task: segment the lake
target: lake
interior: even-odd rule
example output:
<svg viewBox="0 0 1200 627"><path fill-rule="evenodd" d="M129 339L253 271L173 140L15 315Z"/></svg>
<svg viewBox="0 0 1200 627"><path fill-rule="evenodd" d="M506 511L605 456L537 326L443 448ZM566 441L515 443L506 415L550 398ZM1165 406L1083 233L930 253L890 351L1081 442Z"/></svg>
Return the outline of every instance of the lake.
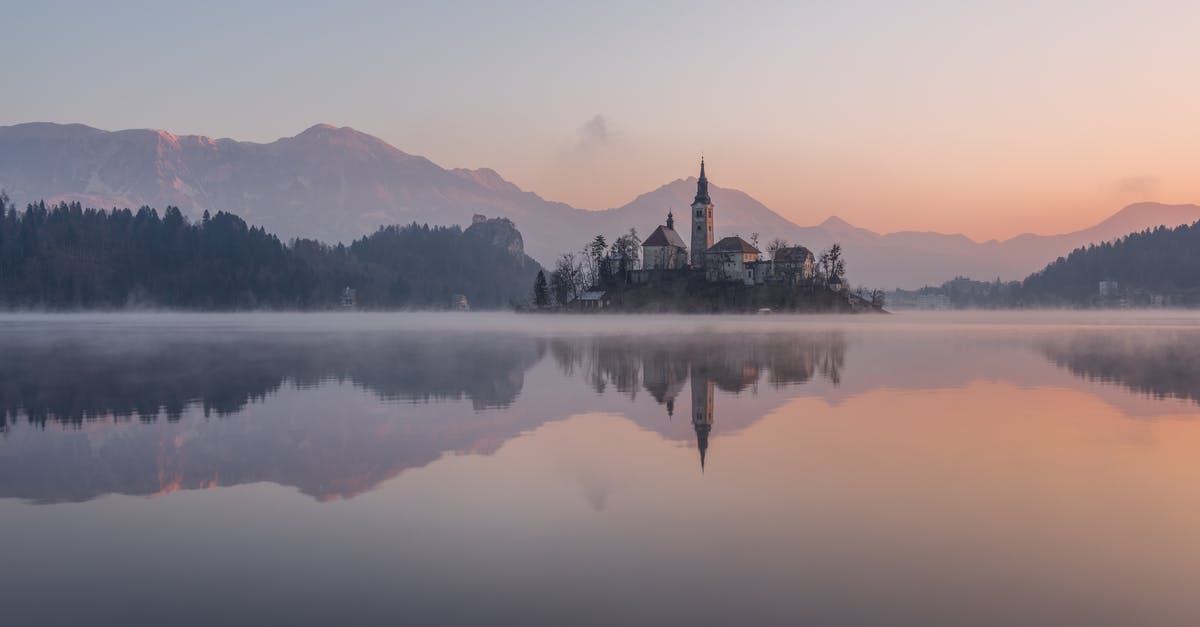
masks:
<svg viewBox="0 0 1200 627"><path fill-rule="evenodd" d="M1200 610L1200 315L1191 312L905 314L852 317L524 316L505 314L0 315L0 622L6 625L651 624L714 625L1195 625Z"/></svg>

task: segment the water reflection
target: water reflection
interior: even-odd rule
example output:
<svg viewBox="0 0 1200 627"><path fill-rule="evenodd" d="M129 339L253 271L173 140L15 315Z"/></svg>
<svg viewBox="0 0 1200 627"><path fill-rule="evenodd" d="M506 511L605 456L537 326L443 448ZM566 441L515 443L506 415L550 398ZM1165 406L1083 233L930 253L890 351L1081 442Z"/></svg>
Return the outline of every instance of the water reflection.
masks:
<svg viewBox="0 0 1200 627"><path fill-rule="evenodd" d="M1155 332L1129 330L1122 333L1102 332L1083 332L1047 339L1041 346L1048 359L1085 380L1119 384L1135 392L1159 398L1184 399L1200 403L1200 333L1193 331L1167 330Z"/></svg>
<svg viewBox="0 0 1200 627"><path fill-rule="evenodd" d="M0 456L0 497L19 497L42 503L87 500L106 493L146 495L267 480L295 487L319 500L353 497L410 468L423 466L449 452L491 452L504 442L547 422L595 408L548 392L581 378L600 395L610 387L636 403L641 388L666 412L666 425L652 413L628 412L634 421L671 439L680 436L669 420L690 376L694 437L703 466L715 418L714 387L736 395L757 386L763 372L773 388L805 382L820 374L836 382L846 348L841 334L731 337L677 336L666 338L605 337L544 339L527 336L482 335L468 338L444 335L314 336L284 334L266 339L185 340L156 338L120 345L108 341L12 342L0 370L0 405L5 433L5 455ZM540 371L532 386L535 391L520 408L507 412L522 393L528 372L548 349L564 378ZM762 415L742 412L727 418L731 430L745 427ZM460 400L469 400L472 411L464 413ZM370 391L377 399L362 398L359 389ZM12 431L23 419L26 429Z"/></svg>
<svg viewBox="0 0 1200 627"><path fill-rule="evenodd" d="M774 388L803 384L820 375L835 386L839 385L846 352L846 339L842 332L821 333L747 334L725 335L708 333L629 337L611 336L586 340L561 339L551 342L550 351L562 373L587 380L597 394L611 387L635 400L639 386L650 394L653 401L665 407L668 418L674 416L676 401L688 382L690 390L691 421L703 470L715 417L714 391L718 389L736 395L753 390L763 381Z"/></svg>
<svg viewBox="0 0 1200 627"><path fill-rule="evenodd" d="M268 327L192 332L183 325L42 334L0 329L0 513L6 624L136 624L161 615L174 624L620 624L738 624L1191 625L1200 608L1186 574L1200 570L1200 507L1194 497L1200 430L1193 386L1199 333L1164 328L1127 340L1130 328L841 326L777 317L742 319L711 329L707 320L612 319L617 329L562 332L558 321L541 330L337 330L336 317L302 334Z"/></svg>
<svg viewBox="0 0 1200 627"><path fill-rule="evenodd" d="M1176 332L1138 336L1090 332L1042 335L1027 350L1003 337L849 335L844 331L747 333L686 332L659 334L543 337L529 334L363 333L245 333L221 337L167 334L69 336L51 342L13 333L2 337L5 359L0 362L0 495L44 503L88 500L107 493L142 495L267 481L292 486L320 501L353 498L410 469L424 466L450 453L492 453L508 441L549 422L588 412L614 412L665 439L695 448L700 472L712 463L710 450L717 436L746 429L792 397L815 396L834 404L878 388L925 389L963 386L980 377L1030 385L1062 383L1038 366L1037 353L1084 380L1114 381L1138 392L1200 401L1200 334ZM586 396L572 390L581 382L592 392ZM689 420L674 419L681 404Z"/></svg>
<svg viewBox="0 0 1200 627"><path fill-rule="evenodd" d="M328 333L315 335L273 334L268 337L182 338L154 336L72 338L64 341L41 341L34 338L6 338L0 363L0 431L19 418L43 427L47 422L76 426L98 420L154 422L161 416L177 422L190 404L199 404L205 415L225 416L242 411L250 402L260 402L288 383L301 388L315 387L331 381L351 381L387 400L434 401L469 399L476 410L511 405L523 388L523 373L543 356L545 342L493 335L481 339L439 335L426 337Z"/></svg>

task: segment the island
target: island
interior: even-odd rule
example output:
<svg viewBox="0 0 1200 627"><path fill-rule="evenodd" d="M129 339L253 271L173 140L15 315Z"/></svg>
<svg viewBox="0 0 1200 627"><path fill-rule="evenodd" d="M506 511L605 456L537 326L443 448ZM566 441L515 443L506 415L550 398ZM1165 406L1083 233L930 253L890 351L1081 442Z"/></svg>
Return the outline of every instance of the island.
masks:
<svg viewBox="0 0 1200 627"><path fill-rule="evenodd" d="M702 158L696 194L691 207L690 249L675 227L674 212L667 211L665 224L658 225L647 239L641 241L634 228L610 244L599 234L579 254L565 253L559 257L549 279L540 271L534 283L533 310L588 312L763 313L782 312L839 313L884 312L883 291L849 290L845 280L845 263L838 243L816 256L807 248L775 237L767 247L767 259L758 246L759 233L752 234L750 242L736 234L714 242L715 207L709 195L705 164Z"/></svg>

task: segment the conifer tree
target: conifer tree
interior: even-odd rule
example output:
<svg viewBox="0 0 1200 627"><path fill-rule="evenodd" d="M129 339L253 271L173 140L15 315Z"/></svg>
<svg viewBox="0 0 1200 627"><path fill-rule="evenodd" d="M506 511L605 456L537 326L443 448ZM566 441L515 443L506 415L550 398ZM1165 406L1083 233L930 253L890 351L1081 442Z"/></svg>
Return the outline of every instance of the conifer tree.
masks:
<svg viewBox="0 0 1200 627"><path fill-rule="evenodd" d="M537 308L544 308L550 305L550 295L544 271L539 270L536 276L534 284L534 303Z"/></svg>

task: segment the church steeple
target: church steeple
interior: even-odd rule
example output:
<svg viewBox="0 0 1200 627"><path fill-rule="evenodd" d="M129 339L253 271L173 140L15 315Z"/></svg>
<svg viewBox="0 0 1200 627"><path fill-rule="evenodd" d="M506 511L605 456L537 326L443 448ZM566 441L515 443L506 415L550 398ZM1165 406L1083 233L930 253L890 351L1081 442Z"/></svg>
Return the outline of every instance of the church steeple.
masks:
<svg viewBox="0 0 1200 627"><path fill-rule="evenodd" d="M697 440L697 447L699 451L701 470L704 471L710 435L714 419L714 405L713 400L715 383L711 376L693 366L691 374L692 416L692 421Z"/></svg>
<svg viewBox="0 0 1200 627"><path fill-rule="evenodd" d="M673 212L669 211L666 223L666 228L674 230L674 223Z"/></svg>
<svg viewBox="0 0 1200 627"><path fill-rule="evenodd" d="M706 177L704 159L702 158L699 178L697 184L697 192L693 204L710 204L711 202L708 191L708 181Z"/></svg>
<svg viewBox="0 0 1200 627"><path fill-rule="evenodd" d="M703 474L705 468L706 458L706 454L708 447L708 438L711 431L711 425L705 425L695 424L695 428L697 439L697 444L700 456L700 466Z"/></svg>
<svg viewBox="0 0 1200 627"><path fill-rule="evenodd" d="M710 199L704 161L702 156L700 174L695 199L691 206L692 214L691 241L691 261L694 268L703 268L705 263L705 253L714 243L713 221L714 217L714 206Z"/></svg>

